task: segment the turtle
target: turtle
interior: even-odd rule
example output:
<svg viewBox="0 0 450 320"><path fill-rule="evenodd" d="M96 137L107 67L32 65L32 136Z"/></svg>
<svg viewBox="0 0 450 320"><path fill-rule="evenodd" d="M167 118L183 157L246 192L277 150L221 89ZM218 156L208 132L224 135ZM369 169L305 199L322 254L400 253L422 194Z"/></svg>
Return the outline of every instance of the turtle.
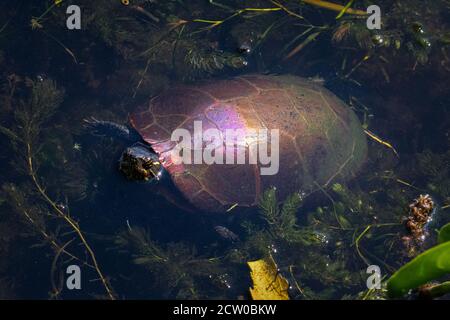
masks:
<svg viewBox="0 0 450 320"><path fill-rule="evenodd" d="M355 176L363 165L367 156L367 141L361 124L354 111L328 89L308 79L293 75L274 75L248 74L222 79L213 79L190 84L178 84L167 89L131 112L127 126L111 122L94 119L87 120L88 125L97 132L108 132L129 140L130 146L126 148L119 160L119 170L130 180L157 182L163 176L167 176L179 191L184 202L199 212L222 213L236 207L257 207L261 195L267 188L275 187L279 196L283 198L295 192L307 192L319 188L325 188L338 181L345 181ZM235 130L241 134L258 132L278 132L278 140L266 139L272 153L272 147L277 141L278 153L278 167L275 174L261 174L265 165L261 161L253 162L184 162L176 158L179 141L173 139L173 133L180 129L193 134L197 123L202 123L201 133L212 129L224 136L231 130ZM226 152L236 155L239 147L248 156L253 145L246 134L244 143L227 146ZM208 144L203 141L198 148L204 151Z"/></svg>

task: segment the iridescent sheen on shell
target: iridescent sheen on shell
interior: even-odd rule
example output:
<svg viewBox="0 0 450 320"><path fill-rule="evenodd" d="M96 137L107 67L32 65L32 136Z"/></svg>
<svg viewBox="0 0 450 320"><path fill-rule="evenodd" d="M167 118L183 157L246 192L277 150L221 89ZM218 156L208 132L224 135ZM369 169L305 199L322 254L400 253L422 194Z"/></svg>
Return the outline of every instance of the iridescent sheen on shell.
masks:
<svg viewBox="0 0 450 320"><path fill-rule="evenodd" d="M150 100L149 104L138 109L131 117L131 123L144 139L159 155L174 183L189 202L202 211L215 212L223 212L233 205L246 206L253 206L257 204L262 192L270 187L276 187L281 199L294 192L307 192L320 186L328 186L335 181L342 180L354 176L365 160L367 151L367 142L360 123L353 111L327 89L308 80L294 76L247 75L224 80L212 80L191 85L181 85L171 88ZM261 175L258 165L250 164L239 165L223 164L181 164L173 165L170 152L175 145L170 139L172 132L178 128L184 128L192 132L196 120L202 121L203 129L216 128L223 131L229 128L240 129L280 129L280 165L278 175Z"/></svg>

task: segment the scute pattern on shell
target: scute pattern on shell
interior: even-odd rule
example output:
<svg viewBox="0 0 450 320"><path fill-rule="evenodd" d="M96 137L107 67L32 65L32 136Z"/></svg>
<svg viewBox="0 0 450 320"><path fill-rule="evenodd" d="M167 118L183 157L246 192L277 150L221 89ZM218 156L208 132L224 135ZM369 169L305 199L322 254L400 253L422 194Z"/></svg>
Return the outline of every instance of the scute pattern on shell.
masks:
<svg viewBox="0 0 450 320"><path fill-rule="evenodd" d="M281 198L295 191L308 191L319 186L329 186L332 182L353 176L365 160L367 151L366 140L358 118L341 100L328 90L307 80L294 76L280 76L248 75L225 80L213 80L193 85L182 85L172 88L152 99L148 105L141 108L131 116L131 123L144 139L158 153L175 184L186 198L195 206L203 211L222 212L235 203L241 206L252 206L258 203L261 192L272 186L276 186ZM258 165L228 165L216 164L212 165L172 164L170 152L175 145L170 139L171 133L177 128L185 128L192 132L195 120L202 121L203 129L218 128L223 131L228 128L243 129L280 129L280 165L278 174L271 176L261 176Z"/></svg>

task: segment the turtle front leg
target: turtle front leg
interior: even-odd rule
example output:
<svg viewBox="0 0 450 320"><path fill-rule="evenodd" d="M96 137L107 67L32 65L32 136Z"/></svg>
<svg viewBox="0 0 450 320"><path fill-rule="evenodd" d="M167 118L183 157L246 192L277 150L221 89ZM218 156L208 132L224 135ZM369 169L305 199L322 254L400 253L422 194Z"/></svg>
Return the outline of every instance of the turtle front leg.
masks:
<svg viewBox="0 0 450 320"><path fill-rule="evenodd" d="M124 125L119 124L111 121L107 121L99 120L94 117L90 117L92 118L84 119L84 127L92 134L98 136L107 137L111 137L132 142L138 141L136 135L133 130Z"/></svg>

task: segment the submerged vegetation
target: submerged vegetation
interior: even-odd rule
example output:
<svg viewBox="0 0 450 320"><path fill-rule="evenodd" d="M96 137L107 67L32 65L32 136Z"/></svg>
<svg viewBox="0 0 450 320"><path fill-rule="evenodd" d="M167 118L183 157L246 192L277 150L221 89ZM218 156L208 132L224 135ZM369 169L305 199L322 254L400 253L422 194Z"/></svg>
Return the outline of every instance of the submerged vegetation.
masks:
<svg viewBox="0 0 450 320"><path fill-rule="evenodd" d="M190 248L182 243L168 243L165 248L161 248L158 244L151 240L147 232L139 228L133 228L119 234L115 239L115 243L120 251L131 253L133 263L148 270L152 276L151 287L162 297L166 298L189 299L206 298L206 296L201 296L197 290L195 285L195 281L202 278L208 280L211 275L218 272L218 258L206 258L198 257L195 248Z"/></svg>
<svg viewBox="0 0 450 320"><path fill-rule="evenodd" d="M435 279L436 273L409 277L417 282L404 281L405 267L416 272L425 263L434 271L438 260L448 255L447 226L436 232L450 220L449 80L450 74L450 6L448 1L376 1L383 9L382 30L367 30L364 12L373 1L308 0L214 1L79 0L76 4L83 7L82 31L68 31L65 25L67 0L58 5L53 1L21 1L5 4L0 16L0 188L0 298L190 298L251 298L252 280L248 262L273 260L287 284L290 299L385 299L392 282L401 294ZM93 116L125 123L128 112L173 83L250 73L293 73L325 83L360 116L369 139L370 149L366 168L351 183L337 182L325 189L319 187L311 195L295 189L287 199L278 199L275 188L262 192L259 208L243 213L231 209L225 216L195 215L182 212L145 186L127 183L117 174L116 162L124 145L106 137L94 139L82 129L83 119ZM410 250L403 240L412 233L405 223L411 213L410 203L427 193L434 203L430 221L421 221L424 238ZM80 265L84 276L82 292L65 290L65 269L72 264ZM382 290L366 289L367 266L378 265L382 273ZM441 282L410 293L411 298L430 291L432 297L448 293L447 268ZM238 235L235 242L219 238L213 229L219 223Z"/></svg>
<svg viewBox="0 0 450 320"><path fill-rule="evenodd" d="M388 292L391 296L396 297L407 294L408 290L416 288L420 286L419 294L427 298L435 298L450 293L450 281L446 281L438 284L432 283L425 285L426 283L443 277L450 274L450 238L449 234L450 224L446 224L439 232L439 244L436 246L427 250L408 263L403 266L388 280L387 284Z"/></svg>
<svg viewBox="0 0 450 320"><path fill-rule="evenodd" d="M7 196L8 202L18 214L22 214L25 219L35 231L43 237L55 251L55 257L53 263L57 265L60 255L67 255L66 263L73 259L91 267L95 270L104 287L109 298L114 299L114 295L110 285L103 274L98 263L95 253L87 241L77 221L73 219L66 203L53 200L40 180L39 174L40 160L46 163L45 155L40 151L45 147L40 142L42 127L50 119L62 102L64 92L56 87L55 83L51 80L34 81L26 79L26 85L30 87L30 97L25 101L19 100L14 111L14 129L9 129L5 127L0 127L0 131L9 138L16 156L14 166L18 173L25 173L31 182L24 182L24 186L19 187L11 183L3 185L3 190ZM90 260L85 261L68 251L68 247L77 239L83 246ZM66 239L58 234L63 227L75 234L75 238ZM53 227L57 230L49 230L50 220L63 220ZM52 294L56 299L61 289L53 285Z"/></svg>

